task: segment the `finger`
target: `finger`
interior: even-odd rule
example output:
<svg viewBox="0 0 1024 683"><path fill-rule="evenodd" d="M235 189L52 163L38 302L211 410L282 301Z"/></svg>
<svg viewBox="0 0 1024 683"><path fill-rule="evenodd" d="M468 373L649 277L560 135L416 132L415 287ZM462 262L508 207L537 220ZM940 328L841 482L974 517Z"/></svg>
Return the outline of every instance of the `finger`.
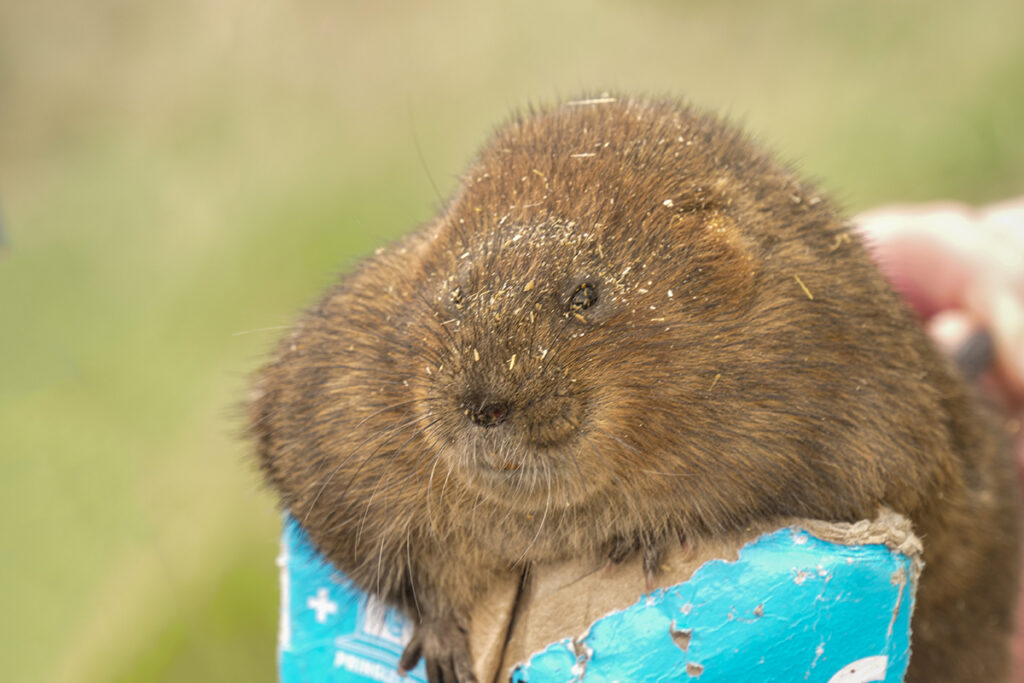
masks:
<svg viewBox="0 0 1024 683"><path fill-rule="evenodd" d="M455 676L458 683L478 683L472 668L473 663L468 649L461 648L453 653L452 662Z"/></svg>
<svg viewBox="0 0 1024 683"><path fill-rule="evenodd" d="M398 669L400 675L404 676L418 664L422 654L422 639L415 635L403 651L399 661Z"/></svg>
<svg viewBox="0 0 1024 683"><path fill-rule="evenodd" d="M996 352L996 365L1001 378L1013 395L1019 398L1024 398L1024 296L1003 288L995 289L980 288L970 294L969 305L972 311L977 313L982 322L991 332Z"/></svg>
<svg viewBox="0 0 1024 683"><path fill-rule="evenodd" d="M952 359L965 378L973 382L978 381L983 373L993 368L995 350L991 334L966 312L958 310L948 310L939 313L925 324L928 335L944 354Z"/></svg>
<svg viewBox="0 0 1024 683"><path fill-rule="evenodd" d="M437 664L437 668L439 675L439 680L443 683L457 683L458 679L456 678L454 669L451 658L450 656L443 656L439 659L435 660Z"/></svg>
<svg viewBox="0 0 1024 683"><path fill-rule="evenodd" d="M858 227L879 265L892 284L925 319L943 310L961 309L970 313L976 322L991 332L997 357L997 374L1012 396L1024 398L1024 198L981 210L950 204L909 207L890 207L871 211L857 217Z"/></svg>
<svg viewBox="0 0 1024 683"><path fill-rule="evenodd" d="M958 309L950 309L941 312L932 317L925 325L928 335L940 350L948 356L954 356L973 334L982 329L980 324L975 318L965 311Z"/></svg>
<svg viewBox="0 0 1024 683"><path fill-rule="evenodd" d="M441 670L437 663L437 661L429 657L426 660L426 670L428 683L445 683Z"/></svg>
<svg viewBox="0 0 1024 683"><path fill-rule="evenodd" d="M977 381L984 372L988 370L994 361L995 353L991 335L985 330L981 329L972 334L956 351L953 356L956 365L967 379L972 382Z"/></svg>
<svg viewBox="0 0 1024 683"><path fill-rule="evenodd" d="M624 536L617 536L613 539L611 548L608 554L608 558L612 564L620 564L623 562L638 549L638 545L634 539L629 539Z"/></svg>
<svg viewBox="0 0 1024 683"><path fill-rule="evenodd" d="M934 204L906 207L886 207L869 211L855 218L857 228L875 259L892 284L926 317L938 310L962 306L967 292L988 281L1024 297L1024 197L1016 203L1009 203L980 210L960 204Z"/></svg>
<svg viewBox="0 0 1024 683"><path fill-rule="evenodd" d="M891 284L926 319L941 309L959 307L963 294L978 272L985 272L992 258L986 242L978 239L975 222L979 219L974 211L963 205L942 205L937 207L885 208L859 215L855 220L866 245Z"/></svg>

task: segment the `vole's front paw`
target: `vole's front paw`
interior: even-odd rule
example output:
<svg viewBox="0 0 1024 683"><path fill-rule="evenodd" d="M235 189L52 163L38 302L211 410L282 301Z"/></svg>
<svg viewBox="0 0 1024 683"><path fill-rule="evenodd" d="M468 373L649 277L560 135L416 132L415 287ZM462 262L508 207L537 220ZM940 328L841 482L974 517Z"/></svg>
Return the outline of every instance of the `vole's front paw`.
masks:
<svg viewBox="0 0 1024 683"><path fill-rule="evenodd" d="M399 673L403 676L417 664L422 655L425 660L428 683L478 683L472 669L472 659L469 646L468 632L453 615L432 620L424 619L417 626L411 640L403 652L399 661Z"/></svg>
<svg viewBox="0 0 1024 683"><path fill-rule="evenodd" d="M616 536L612 541L607 554L610 564L618 564L624 561L636 553L641 553L643 560L643 568L648 589L653 586L655 577L661 572L661 565L668 546L668 536L648 537L632 537Z"/></svg>

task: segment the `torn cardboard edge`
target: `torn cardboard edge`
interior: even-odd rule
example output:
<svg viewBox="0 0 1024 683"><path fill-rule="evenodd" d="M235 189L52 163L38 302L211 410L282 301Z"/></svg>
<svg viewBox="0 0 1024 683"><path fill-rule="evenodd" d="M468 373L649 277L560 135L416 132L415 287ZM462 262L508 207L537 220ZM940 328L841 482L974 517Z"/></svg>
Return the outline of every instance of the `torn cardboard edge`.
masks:
<svg viewBox="0 0 1024 683"><path fill-rule="evenodd" d="M821 541L845 547L882 546L906 559L900 587L900 575L880 579L899 588L894 609L904 609L908 631L912 600L903 600L906 584L914 591L923 565L921 541L914 535L909 520L885 508L875 519L849 523L834 523L803 519L788 519L756 525L723 537L699 540L686 547L673 547L666 555L652 592L648 587L639 556L615 566L599 567L575 561L535 567L523 583L513 579L495 588L476 606L471 617L470 636L476 671L481 681L507 681L512 672L553 643L568 641L578 650L596 621L637 605L643 598L688 582L701 568L716 560L735 564L744 548L767 534L787 529L802 530ZM870 554L863 556L868 563L878 563L881 558ZM685 677L695 676L694 666L679 672ZM909 657L909 631L905 636L907 654L904 659ZM577 680L575 675L563 680Z"/></svg>

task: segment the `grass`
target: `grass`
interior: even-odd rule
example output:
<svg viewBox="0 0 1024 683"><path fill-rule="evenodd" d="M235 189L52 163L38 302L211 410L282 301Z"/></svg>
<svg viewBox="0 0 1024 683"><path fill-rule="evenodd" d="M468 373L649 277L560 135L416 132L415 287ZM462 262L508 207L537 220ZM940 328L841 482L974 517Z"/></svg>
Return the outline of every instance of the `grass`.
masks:
<svg viewBox="0 0 1024 683"><path fill-rule="evenodd" d="M249 375L300 307L357 258L429 217L445 194L484 137L513 107L601 88L686 95L740 119L855 210L884 202L944 198L983 203L1019 193L1024 185L1024 47L1018 37L1024 6L1011 0L985 0L969 7L921 2L584 2L495 4L463 2L405 7L325 2L253 5L239 0L162 4L99 0L70 5L54 1L0 6L0 206L8 244L0 254L0 527L6 550L0 568L0 656L7 681L273 681L277 513L247 459L239 408Z"/></svg>

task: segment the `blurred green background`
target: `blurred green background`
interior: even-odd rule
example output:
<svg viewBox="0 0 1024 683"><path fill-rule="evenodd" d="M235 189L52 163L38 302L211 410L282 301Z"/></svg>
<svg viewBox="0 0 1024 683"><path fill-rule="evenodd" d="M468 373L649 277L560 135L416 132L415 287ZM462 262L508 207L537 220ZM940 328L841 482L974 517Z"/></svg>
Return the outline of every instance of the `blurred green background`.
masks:
<svg viewBox="0 0 1024 683"><path fill-rule="evenodd" d="M0 206L6 243L0 252L0 676L9 681L273 681L278 517L272 497L262 489L240 436L247 377L301 306L362 254L430 217L439 203L431 178L445 195L486 134L515 106L603 89L684 95L737 117L854 211L884 202L949 198L980 203L1020 194L1024 188L1024 5L1016 0L945 3L913 1L683 2L645 0L401 3L246 0L189 0L174 2L24 0L0 3Z"/></svg>

